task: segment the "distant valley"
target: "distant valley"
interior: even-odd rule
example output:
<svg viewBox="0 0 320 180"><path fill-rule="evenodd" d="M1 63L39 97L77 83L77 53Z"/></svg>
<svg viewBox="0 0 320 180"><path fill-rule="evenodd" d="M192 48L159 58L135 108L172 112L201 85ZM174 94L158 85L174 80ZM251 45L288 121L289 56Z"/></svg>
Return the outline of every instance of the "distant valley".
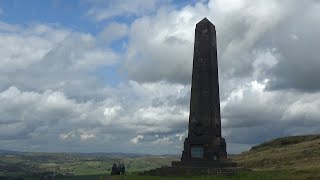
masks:
<svg viewBox="0 0 320 180"><path fill-rule="evenodd" d="M144 154L110 153L50 153L28 152L21 152L4 150L0 150L0 177L21 176L32 177L36 179L44 174L54 173L59 176L103 175L109 174L113 163L118 162L123 162L129 174L162 166L170 165L171 161L179 160L180 155L164 155L160 156ZM272 140L251 148L251 150L237 155L230 155L230 158L235 161L241 166L250 168L254 171L290 170L295 173L313 177L320 177L320 135L308 135L304 136L296 136L280 138Z"/></svg>

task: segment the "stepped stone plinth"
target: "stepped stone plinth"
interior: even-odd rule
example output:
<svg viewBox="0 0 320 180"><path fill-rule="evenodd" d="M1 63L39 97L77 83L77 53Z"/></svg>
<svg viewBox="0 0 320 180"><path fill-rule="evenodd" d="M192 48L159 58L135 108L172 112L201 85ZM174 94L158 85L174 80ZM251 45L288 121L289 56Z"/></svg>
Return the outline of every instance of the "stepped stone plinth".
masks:
<svg viewBox="0 0 320 180"><path fill-rule="evenodd" d="M228 168L237 167L237 163L230 161L223 161L219 162L213 161L173 161L172 164L172 166L179 167L200 167L217 168Z"/></svg>
<svg viewBox="0 0 320 180"><path fill-rule="evenodd" d="M231 175L237 172L242 171L247 171L250 169L247 169L239 167L206 167L186 166L162 166L161 168L151 169L153 170L146 171L139 173L139 175L154 176L179 176L183 175L183 176L187 175L189 176L208 175L215 175L219 174L226 175Z"/></svg>

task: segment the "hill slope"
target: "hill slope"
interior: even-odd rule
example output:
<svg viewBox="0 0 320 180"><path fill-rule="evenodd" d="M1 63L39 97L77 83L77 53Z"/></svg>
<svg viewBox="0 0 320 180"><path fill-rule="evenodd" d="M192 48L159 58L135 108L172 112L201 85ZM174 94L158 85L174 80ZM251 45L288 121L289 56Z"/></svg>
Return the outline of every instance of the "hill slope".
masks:
<svg viewBox="0 0 320 180"><path fill-rule="evenodd" d="M251 150L232 157L231 158L237 162L242 166L254 169L254 170L267 169L285 169L308 170L320 170L320 135L307 135L303 136L293 136L289 137L279 138L272 140L251 148Z"/></svg>

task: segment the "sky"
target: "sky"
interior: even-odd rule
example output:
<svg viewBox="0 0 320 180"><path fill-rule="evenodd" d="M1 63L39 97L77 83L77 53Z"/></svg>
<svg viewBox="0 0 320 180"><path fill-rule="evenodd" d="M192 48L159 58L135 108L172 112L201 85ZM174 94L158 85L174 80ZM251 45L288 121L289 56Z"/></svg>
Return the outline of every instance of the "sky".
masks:
<svg viewBox="0 0 320 180"><path fill-rule="evenodd" d="M194 34L195 24L206 17L216 25L217 37L220 93L222 124L222 136L227 140L227 153L238 153L248 150L253 146L274 138L288 136L320 133L320 6L320 0L254 0L129 0L44 0L0 0L0 149L23 151L50 152L113 152L159 154L181 154L184 139L187 135L192 68Z"/></svg>

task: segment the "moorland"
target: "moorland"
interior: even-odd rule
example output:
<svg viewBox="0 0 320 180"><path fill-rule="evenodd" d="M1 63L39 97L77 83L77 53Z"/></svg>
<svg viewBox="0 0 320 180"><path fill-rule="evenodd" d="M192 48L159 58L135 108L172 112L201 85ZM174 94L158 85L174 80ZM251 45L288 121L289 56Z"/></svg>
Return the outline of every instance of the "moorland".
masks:
<svg viewBox="0 0 320 180"><path fill-rule="evenodd" d="M137 173L146 170L170 165L171 161L179 160L180 155L160 155L162 156L143 154L107 153L52 153L30 152L21 152L0 150L0 179L50 179L54 177L56 179L110 179L109 176L113 162L123 162L126 166L127 175L113 176L112 179L185 179L212 179L212 176L186 177L146 177L138 176ZM213 177L216 179L320 179L320 135L308 135L304 136L295 136L279 138L269 141L253 147L248 151L235 155L229 155L229 158L236 162L243 167L250 168L252 172L242 172L229 176L218 175Z"/></svg>

